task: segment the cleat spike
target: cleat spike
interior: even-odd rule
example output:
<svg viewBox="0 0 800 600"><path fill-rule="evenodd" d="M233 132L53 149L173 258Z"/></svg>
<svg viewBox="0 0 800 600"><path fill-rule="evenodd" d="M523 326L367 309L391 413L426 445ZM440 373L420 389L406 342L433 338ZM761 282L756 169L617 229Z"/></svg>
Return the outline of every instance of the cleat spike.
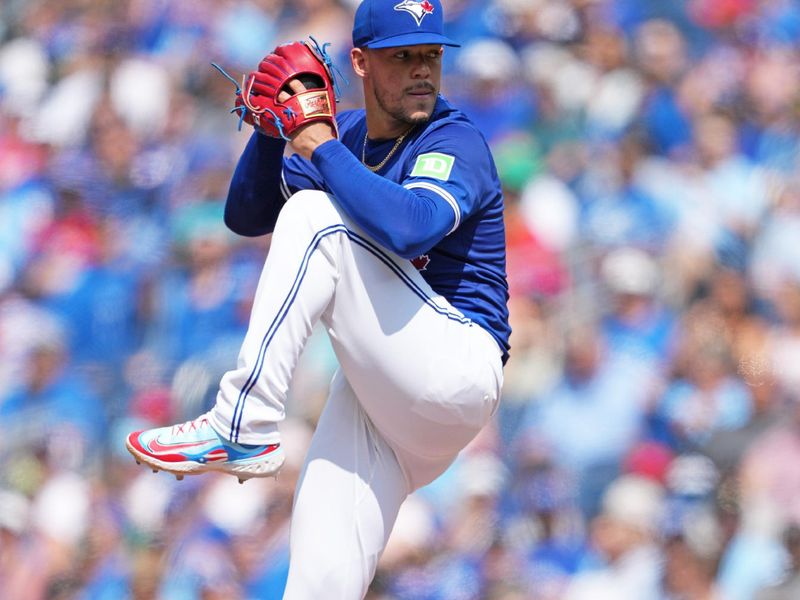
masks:
<svg viewBox="0 0 800 600"><path fill-rule="evenodd" d="M153 473L158 473L158 469L154 468L152 470Z"/></svg>
<svg viewBox="0 0 800 600"><path fill-rule="evenodd" d="M244 484L246 480L245 478L240 478L242 477L238 478L238 480L240 484Z"/></svg>
<svg viewBox="0 0 800 600"><path fill-rule="evenodd" d="M175 474L176 480L180 481L184 479L184 475L180 474Z"/></svg>
<svg viewBox="0 0 800 600"><path fill-rule="evenodd" d="M141 462L139 460L135 460L135 462L137 465L141 465Z"/></svg>

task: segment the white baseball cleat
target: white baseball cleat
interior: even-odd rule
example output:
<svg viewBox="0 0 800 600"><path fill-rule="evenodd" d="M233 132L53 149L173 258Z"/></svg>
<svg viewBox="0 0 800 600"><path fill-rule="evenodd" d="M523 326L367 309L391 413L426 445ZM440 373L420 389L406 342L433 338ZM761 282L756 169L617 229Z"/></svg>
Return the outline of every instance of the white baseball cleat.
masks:
<svg viewBox="0 0 800 600"><path fill-rule="evenodd" d="M138 463L145 463L155 471L161 470L174 474L179 481L183 476L211 471L223 472L237 476L241 484L249 478L276 476L285 459L281 444L247 445L230 442L218 434L211 426L206 417L202 417L182 424L133 432L126 438L126 447Z"/></svg>

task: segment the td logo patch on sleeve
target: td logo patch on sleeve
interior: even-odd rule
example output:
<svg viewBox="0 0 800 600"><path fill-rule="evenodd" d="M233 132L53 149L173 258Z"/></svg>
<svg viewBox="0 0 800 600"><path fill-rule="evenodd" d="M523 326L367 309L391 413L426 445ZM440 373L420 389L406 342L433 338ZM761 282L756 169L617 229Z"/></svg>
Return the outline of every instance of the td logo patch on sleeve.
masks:
<svg viewBox="0 0 800 600"><path fill-rule="evenodd" d="M452 156L440 153L432 152L419 155L416 160L415 164L411 173L411 176L429 177L445 181L449 179L455 158Z"/></svg>

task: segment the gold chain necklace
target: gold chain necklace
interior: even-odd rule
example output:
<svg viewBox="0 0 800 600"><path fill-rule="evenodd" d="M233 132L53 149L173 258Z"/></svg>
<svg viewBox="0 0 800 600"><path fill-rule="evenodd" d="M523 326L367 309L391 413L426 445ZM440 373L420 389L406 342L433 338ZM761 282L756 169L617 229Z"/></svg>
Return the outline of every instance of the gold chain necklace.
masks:
<svg viewBox="0 0 800 600"><path fill-rule="evenodd" d="M361 158L362 162L370 171L375 172L379 171L388 161L398 149L406 137L414 127L413 125L397 138L397 139L394 145L388 153L380 163L374 166L367 164L365 156L366 152L366 145L368 137L368 130L365 134L362 146L362 156Z"/></svg>

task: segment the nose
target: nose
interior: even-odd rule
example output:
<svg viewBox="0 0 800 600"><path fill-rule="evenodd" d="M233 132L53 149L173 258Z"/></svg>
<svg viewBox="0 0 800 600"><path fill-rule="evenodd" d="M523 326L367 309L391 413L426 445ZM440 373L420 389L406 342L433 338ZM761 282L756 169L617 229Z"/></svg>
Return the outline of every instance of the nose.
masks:
<svg viewBox="0 0 800 600"><path fill-rule="evenodd" d="M415 54L411 73L412 79L426 79L430 77L432 71L430 66L424 55L421 53L416 55Z"/></svg>

